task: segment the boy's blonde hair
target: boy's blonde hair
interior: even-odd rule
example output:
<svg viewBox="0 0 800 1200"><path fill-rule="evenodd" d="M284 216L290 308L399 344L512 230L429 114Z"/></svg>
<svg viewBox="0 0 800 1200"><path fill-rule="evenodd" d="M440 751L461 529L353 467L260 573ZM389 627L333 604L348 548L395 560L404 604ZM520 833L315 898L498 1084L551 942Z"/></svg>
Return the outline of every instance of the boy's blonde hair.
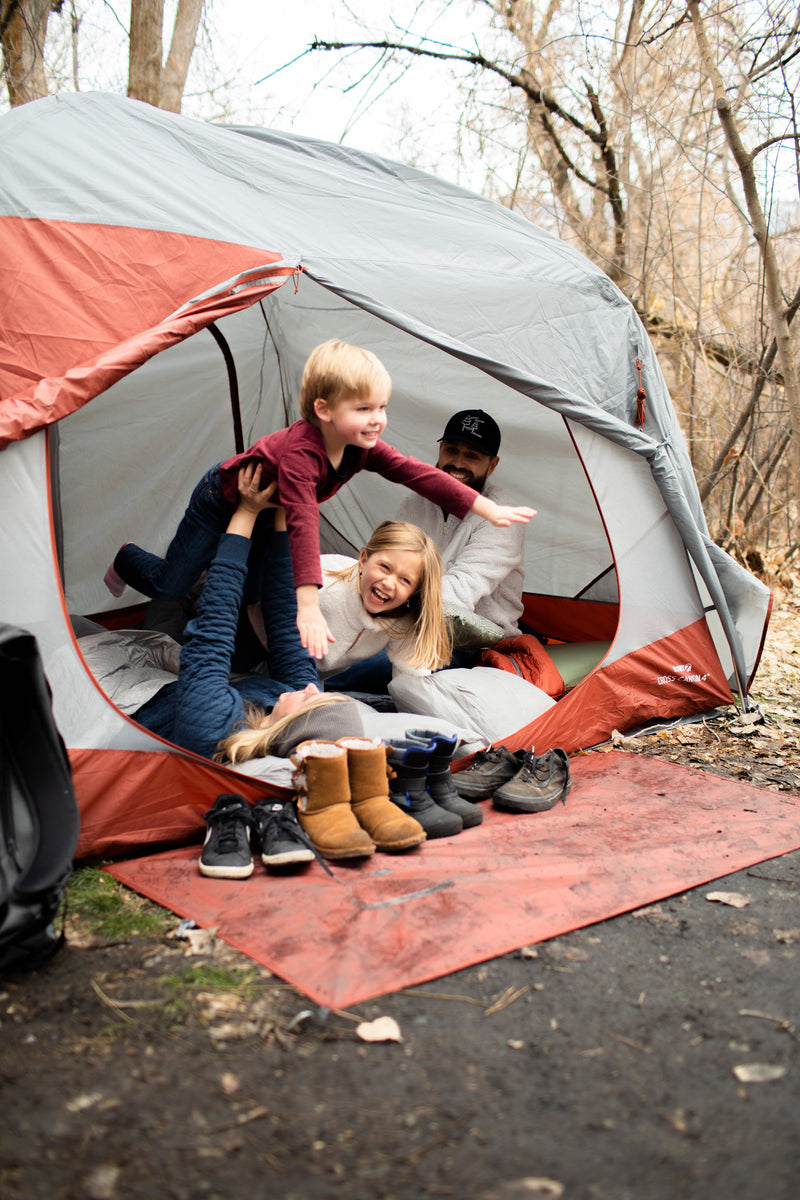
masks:
<svg viewBox="0 0 800 1200"><path fill-rule="evenodd" d="M419 527L408 522L384 521L376 528L362 551L369 559L373 554L389 551L402 551L418 554L421 559L420 581L415 592L409 599L408 605L382 618L375 617L390 636L401 638L411 644L410 664L413 668L436 670L448 663L452 655L452 645L448 626L443 614L441 585L442 577L441 557L438 547ZM326 573L335 578L357 579L359 563L350 567Z"/></svg>
<svg viewBox="0 0 800 1200"><path fill-rule="evenodd" d="M304 367L299 396L299 408L302 419L318 426L319 422L314 409L314 403L317 398L324 399L331 408L344 399L352 397L365 398L374 388L381 387L391 388L391 380L388 372L376 355L370 351L335 339L331 339L317 346L310 354Z"/></svg>

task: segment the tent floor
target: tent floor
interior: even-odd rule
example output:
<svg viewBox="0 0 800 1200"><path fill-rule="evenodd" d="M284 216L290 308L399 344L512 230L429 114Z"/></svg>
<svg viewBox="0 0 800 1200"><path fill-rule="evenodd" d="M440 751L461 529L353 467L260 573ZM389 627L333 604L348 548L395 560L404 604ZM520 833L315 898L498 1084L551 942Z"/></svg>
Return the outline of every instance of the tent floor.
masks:
<svg viewBox="0 0 800 1200"><path fill-rule="evenodd" d="M332 864L334 879L315 862L298 874L282 877L267 874L259 863L248 881L211 880L198 875L196 845L115 864L106 869L122 883L204 928L214 927L219 936L324 1007L339 1008L423 982L634 909L800 847L800 807L776 793L636 754L593 752L571 759L573 786L566 804L544 814L512 816L484 804L484 823L453 838L432 841L405 855L378 854L355 865Z"/></svg>

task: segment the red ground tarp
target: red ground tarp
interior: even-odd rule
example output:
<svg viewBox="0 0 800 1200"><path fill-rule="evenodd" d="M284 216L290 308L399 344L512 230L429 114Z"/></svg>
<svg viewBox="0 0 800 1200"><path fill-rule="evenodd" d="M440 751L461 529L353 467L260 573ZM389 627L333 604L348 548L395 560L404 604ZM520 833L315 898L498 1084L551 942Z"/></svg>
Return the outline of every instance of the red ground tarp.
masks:
<svg viewBox="0 0 800 1200"><path fill-rule="evenodd" d="M118 880L204 928L216 927L218 935L322 1005L335 1009L422 982L641 906L800 847L800 803L798 799L638 755L594 752L571 759L573 787L566 804L544 814L511 816L484 804L484 824L452 838L431 841L404 855L377 854L354 865L332 864L333 879L316 862L291 877L270 876L258 862L253 876L244 882L206 879L197 872L197 845L108 867Z"/></svg>

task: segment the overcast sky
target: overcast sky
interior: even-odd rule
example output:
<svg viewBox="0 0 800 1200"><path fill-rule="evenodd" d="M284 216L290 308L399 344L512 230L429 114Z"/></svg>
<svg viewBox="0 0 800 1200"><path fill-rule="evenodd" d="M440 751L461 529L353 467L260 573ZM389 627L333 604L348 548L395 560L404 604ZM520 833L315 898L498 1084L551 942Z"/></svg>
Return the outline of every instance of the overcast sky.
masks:
<svg viewBox="0 0 800 1200"><path fill-rule="evenodd" d="M453 144L459 105L447 66L413 59L407 72L396 66L390 74L373 71L378 53L366 50L350 55L345 65L337 52L319 52L301 57L315 36L329 40L401 40L405 29L447 44L469 45L471 35L482 28L485 18L473 0L425 0L424 7L413 0L314 0L281 4L273 0L213 0L210 15L216 34L217 63L236 73L237 82L231 93L245 116L260 117L268 124L390 155L403 125L413 128L420 140L434 139L442 146Z"/></svg>
<svg viewBox="0 0 800 1200"><path fill-rule="evenodd" d="M206 0L205 28L199 36L184 96L183 114L194 117L261 125L300 133L405 160L467 184L465 168L457 162L458 120L463 105L450 65L402 55L395 64L378 71L379 51L305 53L314 38L342 41L404 40L441 49L487 48L488 6L467 0ZM78 43L78 77L80 90L107 90L124 93L127 86L127 33L130 21L130 0L74 0L80 23ZM75 87L70 4L50 16L48 68L65 89ZM177 0L166 0L164 25L166 54Z"/></svg>

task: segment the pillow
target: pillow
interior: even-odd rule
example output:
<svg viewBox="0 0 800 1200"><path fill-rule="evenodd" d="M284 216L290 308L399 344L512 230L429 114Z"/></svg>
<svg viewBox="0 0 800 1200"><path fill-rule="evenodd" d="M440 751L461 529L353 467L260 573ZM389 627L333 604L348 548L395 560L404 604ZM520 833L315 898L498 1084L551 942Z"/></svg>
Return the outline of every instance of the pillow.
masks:
<svg viewBox="0 0 800 1200"><path fill-rule="evenodd" d="M477 730L488 744L509 736L552 707L556 702L540 689L515 675L489 667L443 670L427 676L397 675L388 686L397 708L423 715L427 714L450 721L455 725Z"/></svg>
<svg viewBox="0 0 800 1200"><path fill-rule="evenodd" d="M443 602L443 611L451 633L454 651L475 649L492 645L505 636L503 629L492 621L460 605L450 602Z"/></svg>
<svg viewBox="0 0 800 1200"><path fill-rule="evenodd" d="M135 629L99 632L80 637L78 645L87 666L107 696L123 713L131 714L151 699L166 684L176 682L180 660L180 645L167 635L153 631Z"/></svg>

